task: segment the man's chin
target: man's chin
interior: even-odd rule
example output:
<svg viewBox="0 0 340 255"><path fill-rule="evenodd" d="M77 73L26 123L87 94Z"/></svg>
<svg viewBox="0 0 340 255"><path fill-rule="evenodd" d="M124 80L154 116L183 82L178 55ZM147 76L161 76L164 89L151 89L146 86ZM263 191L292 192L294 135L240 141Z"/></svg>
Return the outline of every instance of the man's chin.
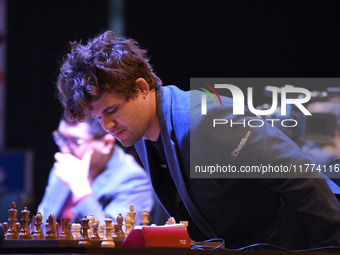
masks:
<svg viewBox="0 0 340 255"><path fill-rule="evenodd" d="M138 140L130 141L132 140L122 139L121 140L119 139L117 140L125 147L130 147L137 143L140 139Z"/></svg>

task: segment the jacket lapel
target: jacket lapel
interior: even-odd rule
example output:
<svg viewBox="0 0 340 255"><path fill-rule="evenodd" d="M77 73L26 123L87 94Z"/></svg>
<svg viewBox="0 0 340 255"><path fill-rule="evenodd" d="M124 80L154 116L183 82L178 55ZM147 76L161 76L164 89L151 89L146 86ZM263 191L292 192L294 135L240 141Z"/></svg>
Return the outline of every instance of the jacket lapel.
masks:
<svg viewBox="0 0 340 255"><path fill-rule="evenodd" d="M173 178L175 185L184 204L189 214L199 227L208 237L212 238L216 238L216 236L211 228L199 212L195 205L193 203L187 191L179 165L179 161L175 144L172 138L173 131L172 118L172 94L167 91L168 88L161 88L157 94L157 109L160 125L160 133L163 143L165 154L172 178Z"/></svg>

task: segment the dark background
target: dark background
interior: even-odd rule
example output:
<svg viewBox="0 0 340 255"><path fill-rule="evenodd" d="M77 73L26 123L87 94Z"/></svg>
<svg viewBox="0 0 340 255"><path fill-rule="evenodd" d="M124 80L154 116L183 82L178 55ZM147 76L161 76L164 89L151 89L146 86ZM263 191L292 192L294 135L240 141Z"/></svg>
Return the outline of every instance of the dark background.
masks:
<svg viewBox="0 0 340 255"><path fill-rule="evenodd" d="M339 38L340 10L338 1L322 0L278 1L266 0L210 1L152 1L126 0L124 9L125 35L137 40L143 48L148 50L154 70L160 77L165 85L174 84L188 91L190 77L339 77L340 73L339 62ZM74 0L43 1L9 0L7 15L7 46L6 137L5 146L9 149L31 149L34 153L34 192L31 196L34 203L30 212L34 212L43 195L49 172L53 164L53 156L57 149L52 140L51 133L57 127L62 109L55 96L55 83L61 58L67 51L69 42L95 36L109 28L109 0L96 1ZM258 100L263 100L263 88L258 86L255 90Z"/></svg>

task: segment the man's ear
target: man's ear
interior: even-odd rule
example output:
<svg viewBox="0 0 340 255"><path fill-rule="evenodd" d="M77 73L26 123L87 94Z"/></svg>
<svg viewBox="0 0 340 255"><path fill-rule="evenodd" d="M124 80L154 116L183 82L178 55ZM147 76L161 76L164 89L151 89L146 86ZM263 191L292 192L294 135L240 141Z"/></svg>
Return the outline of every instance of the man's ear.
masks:
<svg viewBox="0 0 340 255"><path fill-rule="evenodd" d="M104 154L108 154L111 153L112 149L114 146L115 142L115 138L110 134L107 134L102 138L104 145L102 149L102 151Z"/></svg>
<svg viewBox="0 0 340 255"><path fill-rule="evenodd" d="M139 78L135 80L136 84L137 90L139 90L142 95L146 96L148 93L150 89L149 90L149 85L145 79L143 78Z"/></svg>

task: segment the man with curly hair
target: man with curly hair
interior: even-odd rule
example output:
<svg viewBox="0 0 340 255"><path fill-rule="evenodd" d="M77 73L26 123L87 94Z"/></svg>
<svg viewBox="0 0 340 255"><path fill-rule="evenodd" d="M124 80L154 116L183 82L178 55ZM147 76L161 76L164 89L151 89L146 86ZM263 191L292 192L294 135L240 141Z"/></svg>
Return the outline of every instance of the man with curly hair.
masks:
<svg viewBox="0 0 340 255"><path fill-rule="evenodd" d="M154 190L166 211L177 220L189 220L188 232L191 238L198 241L216 237L223 238L230 249L256 243L267 243L293 249L299 249L332 245L340 245L340 207L334 193L338 186L331 187L332 183L320 173L315 173L315 178L243 179L226 178L222 179L190 178L190 150L194 150L199 155L209 155L213 153L210 146L190 147L190 136L200 130L206 118L190 120L190 111L198 110L199 104L190 108L190 96L201 92L183 91L175 86L163 86L150 65L145 50L141 49L135 40L116 37L112 31L106 31L84 44L75 42L71 43L71 50L62 64L57 84L60 100L64 107L67 118L83 121L92 116L97 117L105 130L116 138L125 146L135 145L138 155L149 173ZM232 129L222 135L211 134L212 141L217 142L227 148L235 148L247 134L247 144L235 159L228 155L222 161L227 164L232 160L237 165L259 161L273 165L288 164L302 164L310 162L303 152L280 131L265 124L263 127L254 128ZM211 113L226 119L233 118L230 99L222 97L222 101L229 102L218 108L208 105Z"/></svg>

